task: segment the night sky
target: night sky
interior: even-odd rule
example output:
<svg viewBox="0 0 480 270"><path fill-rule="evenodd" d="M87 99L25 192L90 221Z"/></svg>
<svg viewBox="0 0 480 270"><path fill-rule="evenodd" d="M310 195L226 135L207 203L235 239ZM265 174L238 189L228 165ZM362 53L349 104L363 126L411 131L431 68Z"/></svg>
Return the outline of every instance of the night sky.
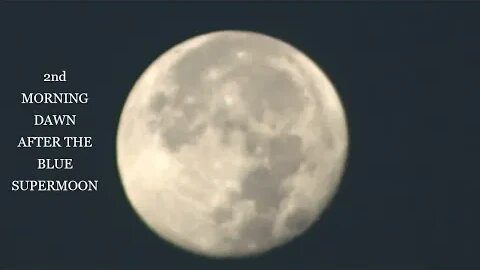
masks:
<svg viewBox="0 0 480 270"><path fill-rule="evenodd" d="M102 1L97 3L5 2L0 3L2 64L2 160L1 205L0 268L11 269L244 269L480 269L480 175L478 171L480 158L480 2L415 2L271 3L159 3L143 2L135 3ZM183 251L160 239L142 223L129 204L122 188L116 165L115 146L116 130L121 109L130 89L148 64L170 47L194 35L225 28L257 31L285 40L303 51L322 67L336 87L346 110L350 140L349 154L346 169L337 194L319 221L298 239L261 256L243 259L212 260ZM91 193L11 192L11 181L17 179L61 178L100 179L99 191ZM17 149L20 136L94 136L94 149ZM21 92L62 91L87 91L91 99L87 105L41 105L21 104ZM32 114L57 112L77 113L79 121L75 127L32 127ZM70 172L43 172L35 170L36 157L73 157L78 165ZM44 72L56 72L67 69L68 83L47 84L42 81Z"/></svg>

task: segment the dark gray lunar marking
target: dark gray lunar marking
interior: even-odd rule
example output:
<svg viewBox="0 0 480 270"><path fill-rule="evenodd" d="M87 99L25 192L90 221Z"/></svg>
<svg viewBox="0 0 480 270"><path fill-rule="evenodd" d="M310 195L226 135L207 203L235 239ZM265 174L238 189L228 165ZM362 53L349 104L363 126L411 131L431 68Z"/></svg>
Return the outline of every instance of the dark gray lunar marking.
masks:
<svg viewBox="0 0 480 270"><path fill-rule="evenodd" d="M258 135L252 132L249 132L245 134L245 150L246 150L248 155L254 155L255 153L255 149L261 145L261 143L259 140Z"/></svg>
<svg viewBox="0 0 480 270"><path fill-rule="evenodd" d="M296 232L301 232L307 229L313 221L313 219L314 215L308 210L304 208L299 208L289 215L286 219L285 224L289 230Z"/></svg>
<svg viewBox="0 0 480 270"><path fill-rule="evenodd" d="M247 125L246 123L247 119L236 119L232 118L228 110L221 108L217 109L213 115L211 124L217 128L221 131L221 137L222 135L221 142L225 145L229 145L231 141L230 138L233 131L239 131L243 133L247 131Z"/></svg>
<svg viewBox="0 0 480 270"><path fill-rule="evenodd" d="M260 247L268 246L271 241L273 237L273 221L267 218L264 218L260 216L255 216L247 223L241 227L239 240L235 244L236 247L240 249L246 249L249 244L255 244Z"/></svg>
<svg viewBox="0 0 480 270"><path fill-rule="evenodd" d="M168 99L166 95L163 93L159 92L153 95L152 100L150 106L152 110L156 113L160 113L163 109L164 107L167 103Z"/></svg>
<svg viewBox="0 0 480 270"><path fill-rule="evenodd" d="M298 114L303 108L303 94L293 80L292 76L286 71L273 68L269 66L258 64L247 69L248 79L241 83L243 91L241 93L242 97L251 111L257 121L263 121L263 117L265 110L270 110L283 116L287 116L293 112Z"/></svg>
<svg viewBox="0 0 480 270"><path fill-rule="evenodd" d="M273 209L277 208L280 203L282 199L285 195L281 189L281 184L283 179L273 176L271 172L267 167L259 166L248 173L245 178L242 182L242 198L254 200L257 211L261 213Z"/></svg>
<svg viewBox="0 0 480 270"><path fill-rule="evenodd" d="M194 143L197 139L197 137L201 135L206 129L206 124L203 124L192 127L185 118L179 118L171 128L165 129L162 133L165 143L165 145L170 151L175 152L179 150L183 146L186 144L190 144Z"/></svg>
<svg viewBox="0 0 480 270"><path fill-rule="evenodd" d="M223 207L220 207L216 209L215 210L213 213L213 217L215 222L218 223L223 223L227 221L232 219L233 217L232 209L227 208Z"/></svg>
<svg viewBox="0 0 480 270"><path fill-rule="evenodd" d="M261 212L265 212L272 209L276 210L286 193L280 188L286 178L298 170L303 159L302 148L302 141L299 136L290 134L285 134L270 139L268 143L268 157L270 164L270 169L264 166L260 166L254 169L247 174L242 182L242 197L254 200L257 211ZM253 133L246 133L246 146L247 152L251 152L257 145L261 145Z"/></svg>
<svg viewBox="0 0 480 270"><path fill-rule="evenodd" d="M281 135L277 137L272 138L269 143L269 158L272 174L276 177L280 178L284 178L296 172L299 168L301 164L303 159L302 146L302 139L297 135L285 134L287 135Z"/></svg>

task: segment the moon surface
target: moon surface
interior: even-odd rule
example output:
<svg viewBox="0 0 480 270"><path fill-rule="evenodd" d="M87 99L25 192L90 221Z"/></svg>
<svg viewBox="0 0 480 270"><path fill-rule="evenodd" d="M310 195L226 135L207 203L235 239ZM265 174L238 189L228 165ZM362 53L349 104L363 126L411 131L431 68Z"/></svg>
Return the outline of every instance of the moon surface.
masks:
<svg viewBox="0 0 480 270"><path fill-rule="evenodd" d="M144 72L134 85L123 107L117 133L117 162L124 190L133 208L139 216L158 236L184 250L210 257L240 257L260 254L287 243L307 230L319 217L334 195L343 173L348 147L348 134L344 110L334 87L327 77L311 59L288 43L267 35L248 31L218 31L196 36L180 43L159 56Z"/></svg>

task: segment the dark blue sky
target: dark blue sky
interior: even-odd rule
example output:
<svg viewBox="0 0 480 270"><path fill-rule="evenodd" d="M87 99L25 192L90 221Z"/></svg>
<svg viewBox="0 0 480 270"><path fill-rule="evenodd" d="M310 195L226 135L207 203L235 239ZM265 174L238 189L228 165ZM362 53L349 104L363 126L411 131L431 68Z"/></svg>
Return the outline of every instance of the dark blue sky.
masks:
<svg viewBox="0 0 480 270"><path fill-rule="evenodd" d="M370 1L335 3L121 3L25 3L2 2L0 10L3 29L1 38L3 77L2 115L5 127L2 133L2 151L5 165L0 197L6 209L1 220L0 266L71 269L77 267L116 269L428 269L480 269L480 223L479 180L480 142L480 3L411 2L407 3ZM160 240L135 216L124 195L116 169L114 142L118 117L129 90L146 65L171 46L193 35L219 29L238 29L258 31L286 40L305 52L323 68L336 86L346 110L351 142L347 168L337 195L318 223L299 239L260 257L238 260L213 261L183 252ZM71 156L82 163L72 171L76 178L97 178L101 180L100 191L92 194L10 193L10 182L14 179L52 176L34 171L36 159L48 155ZM20 104L20 92L59 90L41 83L43 72L66 69L70 76L64 90L88 91L91 98L88 105L60 107L48 105L32 106ZM16 149L19 136L59 135L94 136L95 149L74 151L68 150ZM29 123L34 110L46 113L61 109L83 116L75 128L32 128Z"/></svg>

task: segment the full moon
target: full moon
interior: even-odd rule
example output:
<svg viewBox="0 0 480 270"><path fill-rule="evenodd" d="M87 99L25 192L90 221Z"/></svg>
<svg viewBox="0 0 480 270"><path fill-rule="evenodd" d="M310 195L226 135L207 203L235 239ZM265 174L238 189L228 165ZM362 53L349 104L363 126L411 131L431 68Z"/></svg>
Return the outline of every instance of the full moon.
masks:
<svg viewBox="0 0 480 270"><path fill-rule="evenodd" d="M208 257L237 257L257 255L286 244L306 231L316 222L335 194L344 170L348 147L348 134L344 109L335 88L323 71L305 54L288 43L264 34L246 31L218 31L197 36L182 42L162 54L144 71L131 90L122 110L118 127L116 145L118 167L123 187L130 204L144 223L161 238L179 248Z"/></svg>

